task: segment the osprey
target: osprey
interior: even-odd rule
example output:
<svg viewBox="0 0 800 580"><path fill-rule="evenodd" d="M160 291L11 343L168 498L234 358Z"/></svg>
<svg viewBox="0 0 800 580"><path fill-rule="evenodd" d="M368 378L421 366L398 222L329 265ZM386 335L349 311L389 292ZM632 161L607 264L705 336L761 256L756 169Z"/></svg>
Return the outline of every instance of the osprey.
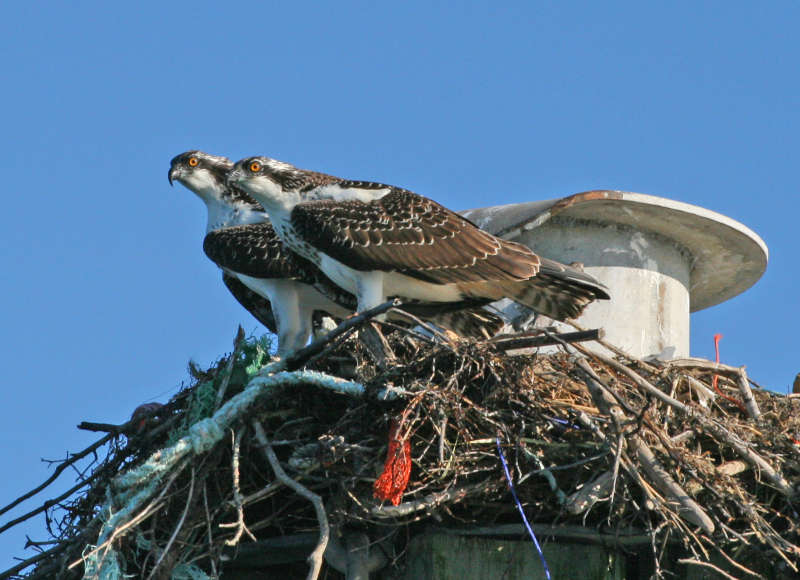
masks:
<svg viewBox="0 0 800 580"><path fill-rule="evenodd" d="M237 300L278 337L278 355L283 356L305 345L310 335L314 312L324 312L338 318L348 317L356 308L356 298L330 281L317 267L287 249L272 227L261 205L237 187L226 185L226 176L233 165L229 159L195 151L190 151L174 157L168 175L170 182L177 180L199 196L206 204L208 211L207 231L203 245L206 255L223 270L223 281ZM503 324L502 319L477 307L484 303L477 301L462 301L447 312L431 312L422 305L409 311L440 325L466 335L479 336L496 333ZM338 178L325 176L320 178L333 181ZM462 313L452 310L466 308ZM407 322L401 315L398 320Z"/></svg>
<svg viewBox="0 0 800 580"><path fill-rule="evenodd" d="M311 333L313 311L323 311L339 317L347 316L351 311L340 306L315 287L322 277L317 268L301 258L296 258L283 249L283 244L273 230L262 207L243 191L226 185L226 176L233 164L229 159L197 151L188 151L172 159L168 176L170 183L177 180L205 201L208 212L206 231L203 247L207 256L223 270L223 281L237 300L270 330L278 335L278 355L283 356L305 345Z"/></svg>
<svg viewBox="0 0 800 580"><path fill-rule="evenodd" d="M537 255L526 246L496 237L432 200L395 186L363 181L333 180L325 174L299 169L289 164L266 157L250 157L237 162L228 176L230 185L240 187L262 204L279 235L292 250L313 262L335 283L357 296L359 311L379 305L388 297L398 297L403 300L445 303L472 299L493 301L507 297L551 318L560 320L577 317L592 300L610 298L604 285L581 271Z"/></svg>

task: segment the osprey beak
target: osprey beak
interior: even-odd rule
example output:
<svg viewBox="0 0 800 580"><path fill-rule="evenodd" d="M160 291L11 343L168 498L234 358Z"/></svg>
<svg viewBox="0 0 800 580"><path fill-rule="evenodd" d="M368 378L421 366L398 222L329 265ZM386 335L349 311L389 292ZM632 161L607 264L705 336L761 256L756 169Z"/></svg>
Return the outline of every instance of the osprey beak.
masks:
<svg viewBox="0 0 800 580"><path fill-rule="evenodd" d="M171 186L173 186L173 179L177 178L179 173L178 168L174 167L171 167L168 173L168 179Z"/></svg>

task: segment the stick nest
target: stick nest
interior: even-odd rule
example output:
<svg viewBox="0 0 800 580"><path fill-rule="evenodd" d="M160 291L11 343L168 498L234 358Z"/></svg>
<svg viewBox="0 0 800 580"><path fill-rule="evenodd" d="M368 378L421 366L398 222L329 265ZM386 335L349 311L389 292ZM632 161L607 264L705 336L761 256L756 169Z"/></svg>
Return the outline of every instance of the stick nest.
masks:
<svg viewBox="0 0 800 580"><path fill-rule="evenodd" d="M363 384L366 393L357 397L310 385L277 387L235 422L217 444L178 463L103 549L114 549L123 573L143 578L169 578L171 573L219 575L255 540L319 534L320 520L311 502L277 480L252 427L260 423L287 476L322 498L334 541L346 529L366 533L388 556L384 578L401 574L407 539L425 525L465 528L521 522L498 456L498 441L510 467L518 495L530 521L554 527L579 525L598 534L644 534L660 575L665 545L677 543L692 561L708 562L715 556L794 574L800 562L795 488L800 480L800 399L750 387L743 370L696 359L648 363L619 353L613 358L595 355L575 344L547 354L512 354L493 342L427 340L407 332L394 332L387 338L396 360L379 367L356 336L345 338L323 350L309 368ZM250 339L206 371L191 367L193 381L166 405L115 429L111 425L100 447L77 464L79 489L43 509L51 542L28 542L41 552L0 577L80 578L107 514L113 479L181 439L192 424L215 413L221 393L224 401L239 395L267 359L265 342ZM397 506L373 498L373 485L384 466L391 422L409 442L413 461L408 487ZM304 576L303 563L283 571ZM740 565L735 567L745 578L751 575ZM329 578L341 577L326 567Z"/></svg>

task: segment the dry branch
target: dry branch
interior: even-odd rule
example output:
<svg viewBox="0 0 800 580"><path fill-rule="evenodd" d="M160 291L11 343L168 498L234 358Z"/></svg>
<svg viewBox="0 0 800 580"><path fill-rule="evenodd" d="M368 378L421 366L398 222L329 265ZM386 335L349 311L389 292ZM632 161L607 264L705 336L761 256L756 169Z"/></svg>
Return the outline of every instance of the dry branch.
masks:
<svg viewBox="0 0 800 580"><path fill-rule="evenodd" d="M313 504L320 528L319 539L317 545L308 558L311 568L306 580L317 580L323 562L325 550L330 536L330 530L327 515L321 497L287 475L283 469L268 440L260 422L253 420L251 424L255 431L256 439L260 445L263 452L274 472L277 479Z"/></svg>

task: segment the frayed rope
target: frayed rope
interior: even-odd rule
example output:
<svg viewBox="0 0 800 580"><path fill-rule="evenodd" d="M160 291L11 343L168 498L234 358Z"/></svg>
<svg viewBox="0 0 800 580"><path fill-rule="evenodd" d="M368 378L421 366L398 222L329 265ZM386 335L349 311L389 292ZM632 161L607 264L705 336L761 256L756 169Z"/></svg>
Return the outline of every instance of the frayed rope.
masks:
<svg viewBox="0 0 800 580"><path fill-rule="evenodd" d="M103 508L106 519L99 534L97 547L84 557L86 565L84 578L116 580L119 576L119 563L115 552L109 541L113 538L114 531L132 518L134 514L155 492L167 473L171 472L182 459L191 455L205 453L221 440L227 428L246 413L260 398L268 394L276 387L306 384L329 389L352 396L364 395L365 389L363 385L314 371L280 371L280 366L273 364L264 368L250 380L245 390L230 399L211 417L199 421L190 427L189 433L170 447L156 452L142 465L118 476L112 483L107 503ZM113 506L121 506L117 511Z"/></svg>

